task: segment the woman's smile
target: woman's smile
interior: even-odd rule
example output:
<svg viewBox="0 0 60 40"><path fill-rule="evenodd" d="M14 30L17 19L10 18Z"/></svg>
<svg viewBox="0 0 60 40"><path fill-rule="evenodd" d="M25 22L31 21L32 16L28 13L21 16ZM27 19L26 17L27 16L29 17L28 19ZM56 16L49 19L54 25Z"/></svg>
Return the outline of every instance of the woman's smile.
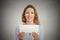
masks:
<svg viewBox="0 0 60 40"><path fill-rule="evenodd" d="M28 15L28 19L32 20L31 19L34 17L29 16Z"/></svg>

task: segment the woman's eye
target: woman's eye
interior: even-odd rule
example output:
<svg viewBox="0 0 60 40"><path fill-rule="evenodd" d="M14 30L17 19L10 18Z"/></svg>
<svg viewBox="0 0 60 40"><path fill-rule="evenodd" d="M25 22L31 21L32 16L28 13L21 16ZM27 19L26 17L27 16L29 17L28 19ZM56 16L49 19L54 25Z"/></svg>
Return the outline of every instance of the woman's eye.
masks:
<svg viewBox="0 0 60 40"><path fill-rule="evenodd" d="M31 14L34 14L32 11Z"/></svg>

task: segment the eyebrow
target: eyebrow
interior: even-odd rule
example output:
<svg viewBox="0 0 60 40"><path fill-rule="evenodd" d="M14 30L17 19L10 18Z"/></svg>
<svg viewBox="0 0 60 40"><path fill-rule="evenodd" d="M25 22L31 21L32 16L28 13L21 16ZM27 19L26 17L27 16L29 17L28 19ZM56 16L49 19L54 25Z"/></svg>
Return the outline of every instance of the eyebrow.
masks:
<svg viewBox="0 0 60 40"><path fill-rule="evenodd" d="M25 12L28 13L29 13L29 11Z"/></svg>

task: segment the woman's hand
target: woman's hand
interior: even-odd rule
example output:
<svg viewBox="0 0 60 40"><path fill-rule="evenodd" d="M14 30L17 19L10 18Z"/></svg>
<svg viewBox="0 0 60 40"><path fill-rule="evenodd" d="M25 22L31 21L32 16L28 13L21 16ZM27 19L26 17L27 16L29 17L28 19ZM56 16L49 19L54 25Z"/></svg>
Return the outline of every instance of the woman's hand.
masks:
<svg viewBox="0 0 60 40"><path fill-rule="evenodd" d="M18 35L18 39L20 40L24 40L23 39L25 35L25 32L20 32Z"/></svg>
<svg viewBox="0 0 60 40"><path fill-rule="evenodd" d="M32 32L32 37L33 35L34 40L39 40L40 38L40 37L36 32Z"/></svg>

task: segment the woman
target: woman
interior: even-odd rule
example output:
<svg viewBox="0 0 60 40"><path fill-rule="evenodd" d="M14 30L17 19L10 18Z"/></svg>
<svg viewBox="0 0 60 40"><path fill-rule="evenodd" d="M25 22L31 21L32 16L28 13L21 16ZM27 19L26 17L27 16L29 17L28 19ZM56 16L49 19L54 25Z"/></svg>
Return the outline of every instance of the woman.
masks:
<svg viewBox="0 0 60 40"><path fill-rule="evenodd" d="M37 25L40 25L38 18L38 15L36 14L38 14L34 6L30 5L26 6L23 12L22 17L22 22L27 25L35 25L33 24ZM24 32L20 32L22 33L18 33L17 38L18 36L18 40L23 40L24 36L25 38L26 33ZM36 34L38 33L33 32L31 33L33 38L35 39L33 40L40 40L40 35Z"/></svg>

